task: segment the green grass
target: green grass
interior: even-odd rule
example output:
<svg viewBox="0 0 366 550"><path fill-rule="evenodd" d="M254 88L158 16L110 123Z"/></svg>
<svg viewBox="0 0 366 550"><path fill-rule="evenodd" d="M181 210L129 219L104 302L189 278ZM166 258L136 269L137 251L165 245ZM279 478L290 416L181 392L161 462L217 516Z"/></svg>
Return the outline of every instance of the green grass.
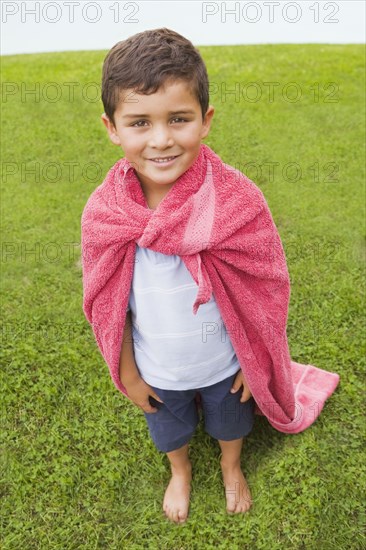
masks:
<svg viewBox="0 0 366 550"><path fill-rule="evenodd" d="M246 515L227 516L219 463L219 446L199 427L190 444L194 478L188 523L178 527L164 518L160 505L170 476L167 457L154 449L142 412L116 391L82 310L82 276L80 264L80 216L88 197L122 153L110 143L100 120L101 102L91 102L93 89L85 84L99 81L105 52L80 52L2 57L3 82L17 83L20 90L3 101L2 188L2 291L3 323L1 349L3 368L2 417L2 549L170 549L221 548L244 549L360 549L365 547L363 497L365 475L363 398L365 341L363 329L365 238L364 175L364 47L360 45L262 45L201 48L212 83L211 102L216 108L212 129L206 141L226 162L243 170L263 191L283 241L292 285L287 334L292 358L340 374L340 384L315 423L301 435L286 435L273 429L265 418L259 417L243 448L242 462L255 502ZM263 96L257 103L218 94L222 82L230 90L238 83L258 82ZM280 93L289 82L297 82L302 92L299 102L291 103ZM56 89L45 85L56 81L63 91L59 101L51 102ZM22 84L29 90L39 84L40 97L21 94ZM79 83L72 102L63 83ZM269 103L267 82L276 82L274 101ZM277 163L272 179L265 163ZM331 96L326 84L336 83L336 94ZM314 100L314 83L319 83L319 101ZM73 179L66 163L75 163ZM303 175L294 182L297 167ZM246 91L254 98L254 87Z"/></svg>

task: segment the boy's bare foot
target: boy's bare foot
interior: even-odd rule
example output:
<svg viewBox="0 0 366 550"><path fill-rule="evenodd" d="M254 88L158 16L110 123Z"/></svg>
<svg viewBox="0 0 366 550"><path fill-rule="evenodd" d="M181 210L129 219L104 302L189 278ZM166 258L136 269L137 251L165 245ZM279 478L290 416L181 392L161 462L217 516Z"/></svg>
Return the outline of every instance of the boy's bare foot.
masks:
<svg viewBox="0 0 366 550"><path fill-rule="evenodd" d="M246 480L241 469L240 464L227 466L221 462L221 466L226 497L227 505L227 512L232 513L243 513L249 510L252 504L251 494Z"/></svg>
<svg viewBox="0 0 366 550"><path fill-rule="evenodd" d="M192 474L191 473L192 469L190 464L185 467L185 468L177 470L172 465L172 476L165 492L163 504L163 509L167 517L172 521L176 523L182 523L186 521L188 514Z"/></svg>

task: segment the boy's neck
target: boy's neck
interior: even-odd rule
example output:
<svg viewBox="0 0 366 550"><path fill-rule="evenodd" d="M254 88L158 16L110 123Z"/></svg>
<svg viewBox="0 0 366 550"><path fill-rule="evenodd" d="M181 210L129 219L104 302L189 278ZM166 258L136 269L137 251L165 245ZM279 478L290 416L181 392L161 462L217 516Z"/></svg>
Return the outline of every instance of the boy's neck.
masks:
<svg viewBox="0 0 366 550"><path fill-rule="evenodd" d="M155 191L152 191L147 189L143 186L141 185L142 190L145 197L145 199L149 208L155 210L158 206L160 203L169 192L172 187L172 185L170 188L166 189L162 189L159 193Z"/></svg>
<svg viewBox="0 0 366 550"><path fill-rule="evenodd" d="M167 193L167 192L161 195L143 192L149 209L155 210L163 199Z"/></svg>
<svg viewBox="0 0 366 550"><path fill-rule="evenodd" d="M169 192L176 182L175 181L166 185L157 186L155 185L152 186L141 180L141 177L136 172L137 179L139 180L140 186L148 206L150 209L155 210L159 204Z"/></svg>

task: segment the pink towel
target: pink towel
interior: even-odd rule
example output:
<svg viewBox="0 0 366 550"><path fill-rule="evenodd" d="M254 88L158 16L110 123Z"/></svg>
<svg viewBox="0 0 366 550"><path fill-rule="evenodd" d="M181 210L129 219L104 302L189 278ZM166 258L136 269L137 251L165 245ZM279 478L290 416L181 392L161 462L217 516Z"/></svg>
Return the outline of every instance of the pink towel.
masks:
<svg viewBox="0 0 366 550"><path fill-rule="evenodd" d="M192 308L195 315L201 304L208 302L213 294L250 391L256 403L255 414L264 415L276 430L287 433L298 433L310 426L319 415L327 398L333 393L339 382L339 375L310 365L303 365L290 360L286 330L290 290L289 275L281 240L262 191L245 175L225 163L205 144L201 144L199 155L189 169L181 175L154 211L148 209L147 203L134 169L124 157L115 164L104 181L90 196L82 216L82 255L84 292L83 309L117 389L129 397L119 378L119 359L134 266L136 245L168 255L179 255L199 288Z"/></svg>

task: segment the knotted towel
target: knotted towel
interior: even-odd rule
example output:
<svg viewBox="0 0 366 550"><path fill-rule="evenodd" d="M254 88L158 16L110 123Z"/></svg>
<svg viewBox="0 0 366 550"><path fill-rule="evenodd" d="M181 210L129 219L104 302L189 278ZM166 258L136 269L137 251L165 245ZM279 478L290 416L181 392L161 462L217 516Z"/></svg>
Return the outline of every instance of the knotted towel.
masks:
<svg viewBox="0 0 366 550"><path fill-rule="evenodd" d="M192 308L195 315L200 305L208 302L213 294L250 391L256 403L255 412L266 417L272 426L280 432L298 433L310 426L319 415L327 398L333 393L339 382L339 374L295 362L290 359L286 330L290 290L290 280L281 240L262 191L244 174L223 162L207 145L201 144L198 156L189 169L180 176L154 211L150 210L133 166L124 158L117 162L108 173L104 181L91 195L82 214L83 309L117 389L129 396L119 377L119 361L134 266L136 245L168 255L179 255L199 288Z"/></svg>

